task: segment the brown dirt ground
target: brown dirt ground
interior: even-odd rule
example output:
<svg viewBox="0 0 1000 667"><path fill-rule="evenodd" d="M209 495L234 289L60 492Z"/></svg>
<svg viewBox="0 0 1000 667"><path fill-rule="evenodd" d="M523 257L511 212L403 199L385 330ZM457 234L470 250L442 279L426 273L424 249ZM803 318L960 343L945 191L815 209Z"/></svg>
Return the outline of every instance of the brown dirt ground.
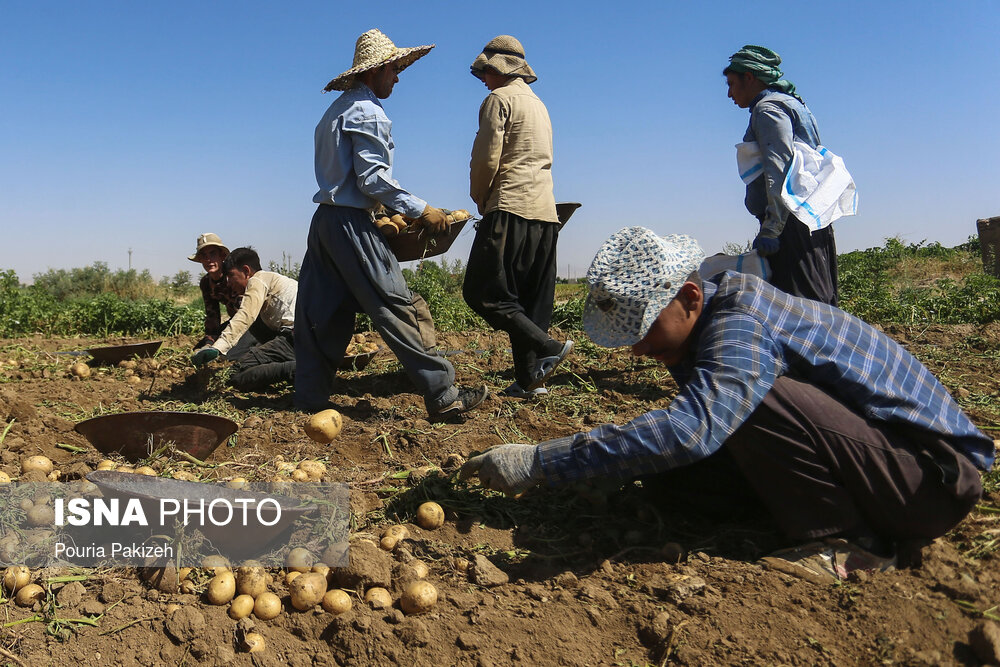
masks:
<svg viewBox="0 0 1000 667"><path fill-rule="evenodd" d="M423 559L441 598L432 612L418 617L372 608L356 599L352 610L336 618L318 609L300 613L288 606L275 621L236 622L195 595L153 591L129 570L88 571L82 590L56 587L59 618L81 618L105 608L95 625L33 622L8 625L36 613L9 602L0 606L0 661L27 664L205 664L310 665L406 663L416 665L717 665L978 664L975 629L997 615L1000 592L1000 492L990 491L980 510L926 550L922 568L859 577L833 587L816 585L759 567L755 559L785 544L751 503L687 506L634 483L618 490L592 486L536 493L514 501L453 481L454 467L472 452L503 442L534 442L571 433L608 420L623 422L670 399L674 389L665 372L651 363L585 344L550 384L551 396L534 404L498 397L461 424L431 425L397 362L384 351L366 370L342 374L336 402L346 418L343 433L332 446L318 446L303 434L305 417L292 411L289 392L242 394L223 387L220 376L195 372L186 364L192 339L166 339L155 369L140 364L138 384L129 384L125 368L96 368L88 379L73 378L67 370L75 358L59 353L123 341L37 338L0 340L0 418L12 424L0 450L0 468L16 478L21 457L45 453L70 478L84 474L102 458L73 428L74 423L101 413L156 409L202 410L227 416L242 424L236 440L214 452L208 469L168 460L153 464L164 474L184 468L208 480L239 476L271 479L278 454L288 462L315 457L327 462L329 480L351 483L356 530L351 540L371 539L396 520L409 524L410 538L392 554L361 547L375 569L396 567L392 586L398 595L403 561ZM889 330L935 371L983 428L997 427L999 326ZM501 335L474 333L442 335L441 348L452 350L460 382L487 381L495 391L510 382L507 343ZM444 527L426 532L412 523L415 507L425 499L436 499L448 512ZM265 652L245 654L239 641L250 625L267 640ZM88 448L78 455L56 447L58 443ZM277 571L274 591L288 595ZM478 558L474 572L462 570Z"/></svg>

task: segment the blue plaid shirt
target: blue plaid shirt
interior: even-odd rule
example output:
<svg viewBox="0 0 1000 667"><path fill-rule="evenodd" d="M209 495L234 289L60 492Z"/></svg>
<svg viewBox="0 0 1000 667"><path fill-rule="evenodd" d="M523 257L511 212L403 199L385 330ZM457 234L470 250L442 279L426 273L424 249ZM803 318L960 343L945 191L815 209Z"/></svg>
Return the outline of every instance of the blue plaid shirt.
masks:
<svg viewBox="0 0 1000 667"><path fill-rule="evenodd" d="M704 306L694 334L699 338L690 359L670 370L681 389L669 407L645 413L625 425L603 425L588 432L540 443L536 453L549 483L567 482L596 476L624 478L668 470L697 461L715 453L760 404L779 376L789 374L823 388L875 421L910 424L942 435L983 471L991 468L995 454L994 443L974 426L941 384L916 358L887 336L861 320L827 304L788 295L751 274L726 272L703 282Z"/></svg>

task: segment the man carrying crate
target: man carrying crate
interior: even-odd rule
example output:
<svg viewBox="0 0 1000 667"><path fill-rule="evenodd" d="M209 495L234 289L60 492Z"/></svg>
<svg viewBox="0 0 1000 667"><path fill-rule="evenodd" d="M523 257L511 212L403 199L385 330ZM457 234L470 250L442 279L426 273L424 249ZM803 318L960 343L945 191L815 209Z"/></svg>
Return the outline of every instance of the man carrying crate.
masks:
<svg viewBox="0 0 1000 667"><path fill-rule="evenodd" d="M365 312L424 398L430 418L436 422L451 419L478 406L488 394L486 387L466 388L456 387L454 366L435 351L436 339L430 314L423 300L408 289L397 260L372 221L372 210L379 204L418 221L434 234L447 230L447 214L401 188L391 175L394 147L390 131L391 125L379 100L389 98L400 72L432 49L433 45L398 49L386 35L373 28L358 38L352 68L330 81L325 90L344 90L328 109L315 130L315 168L319 189L313 200L319 205L310 226L306 253L300 270L296 317L296 356L295 405L299 410L314 411L327 407L335 373L353 335L356 312Z"/></svg>

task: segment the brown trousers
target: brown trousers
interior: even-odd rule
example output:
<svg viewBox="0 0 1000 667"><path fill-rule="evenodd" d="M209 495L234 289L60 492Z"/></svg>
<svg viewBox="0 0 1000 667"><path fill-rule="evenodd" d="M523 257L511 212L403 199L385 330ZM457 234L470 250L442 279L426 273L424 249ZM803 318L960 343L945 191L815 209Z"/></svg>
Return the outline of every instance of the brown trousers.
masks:
<svg viewBox="0 0 1000 667"><path fill-rule="evenodd" d="M981 497L981 477L972 462L940 436L912 427L868 420L827 392L811 384L782 376L752 416L726 441L725 448L780 527L792 538L807 539L833 535L871 534L895 542L935 538L947 532L968 514Z"/></svg>

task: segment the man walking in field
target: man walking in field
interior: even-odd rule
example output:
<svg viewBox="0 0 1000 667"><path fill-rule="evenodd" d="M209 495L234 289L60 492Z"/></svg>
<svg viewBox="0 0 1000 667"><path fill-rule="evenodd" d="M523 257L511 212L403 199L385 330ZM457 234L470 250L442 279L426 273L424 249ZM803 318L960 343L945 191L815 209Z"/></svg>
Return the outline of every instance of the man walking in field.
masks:
<svg viewBox="0 0 1000 667"><path fill-rule="evenodd" d="M313 200L319 205L312 221L300 273L297 312L295 406L309 412L327 407L334 376L354 332L356 312L367 312L380 336L392 350L423 397L431 420L449 420L480 405L487 395L487 388L457 388L454 367L436 351L435 329L425 302L407 288L398 262L372 221L372 212L379 204L420 222L432 234L447 230L447 214L401 188L392 175L394 146L390 132L391 125L379 100L389 98L400 72L434 48L430 45L399 49L379 30L369 30L357 39L353 67L332 80L325 89L344 91L331 105L315 129L315 168L319 189Z"/></svg>
<svg viewBox="0 0 1000 667"><path fill-rule="evenodd" d="M793 143L799 141L814 149L821 145L816 121L791 82L782 78L781 58L774 52L762 46L747 45L730 57L730 63L723 71L728 87L728 95L738 107L750 110L750 120L743 142L756 142L760 152L760 169L744 177L746 184L745 206L761 225L752 245L761 256L767 257L772 271L771 283L785 292L836 306L839 298L836 248L832 225L813 231L791 214L782 203L781 190L794 154Z"/></svg>
<svg viewBox="0 0 1000 667"><path fill-rule="evenodd" d="M676 470L679 477L728 456L789 538L806 544L764 559L769 566L816 581L843 579L853 569L889 569L905 545L941 536L966 516L982 495L979 471L991 469L995 455L993 442L976 428L934 376L902 347L867 323L827 304L786 294L753 275L729 272L703 278L696 272L704 256L695 239L678 234L661 238L648 229L633 227L619 231L602 246L588 271L584 326L594 343L608 347L631 345L634 355L653 357L668 368L680 388L672 403L623 425L604 425L587 432L532 445L503 444L469 460L462 470L462 478L477 474L486 487L517 495L538 484L554 485L595 477L622 479Z"/></svg>
<svg viewBox="0 0 1000 667"><path fill-rule="evenodd" d="M552 130L547 108L528 86L538 79L525 59L523 47L516 38L502 34L490 41L472 63L471 71L491 91L479 110L479 129L473 146L470 170L470 194L484 218L479 222L468 262L462 294L469 306L493 327L507 332L511 341L515 380L503 394L526 399L546 392L543 384L572 349L573 341L559 342L547 335L552 313L556 273L556 248L559 229L552 184L551 168L553 157Z"/></svg>

